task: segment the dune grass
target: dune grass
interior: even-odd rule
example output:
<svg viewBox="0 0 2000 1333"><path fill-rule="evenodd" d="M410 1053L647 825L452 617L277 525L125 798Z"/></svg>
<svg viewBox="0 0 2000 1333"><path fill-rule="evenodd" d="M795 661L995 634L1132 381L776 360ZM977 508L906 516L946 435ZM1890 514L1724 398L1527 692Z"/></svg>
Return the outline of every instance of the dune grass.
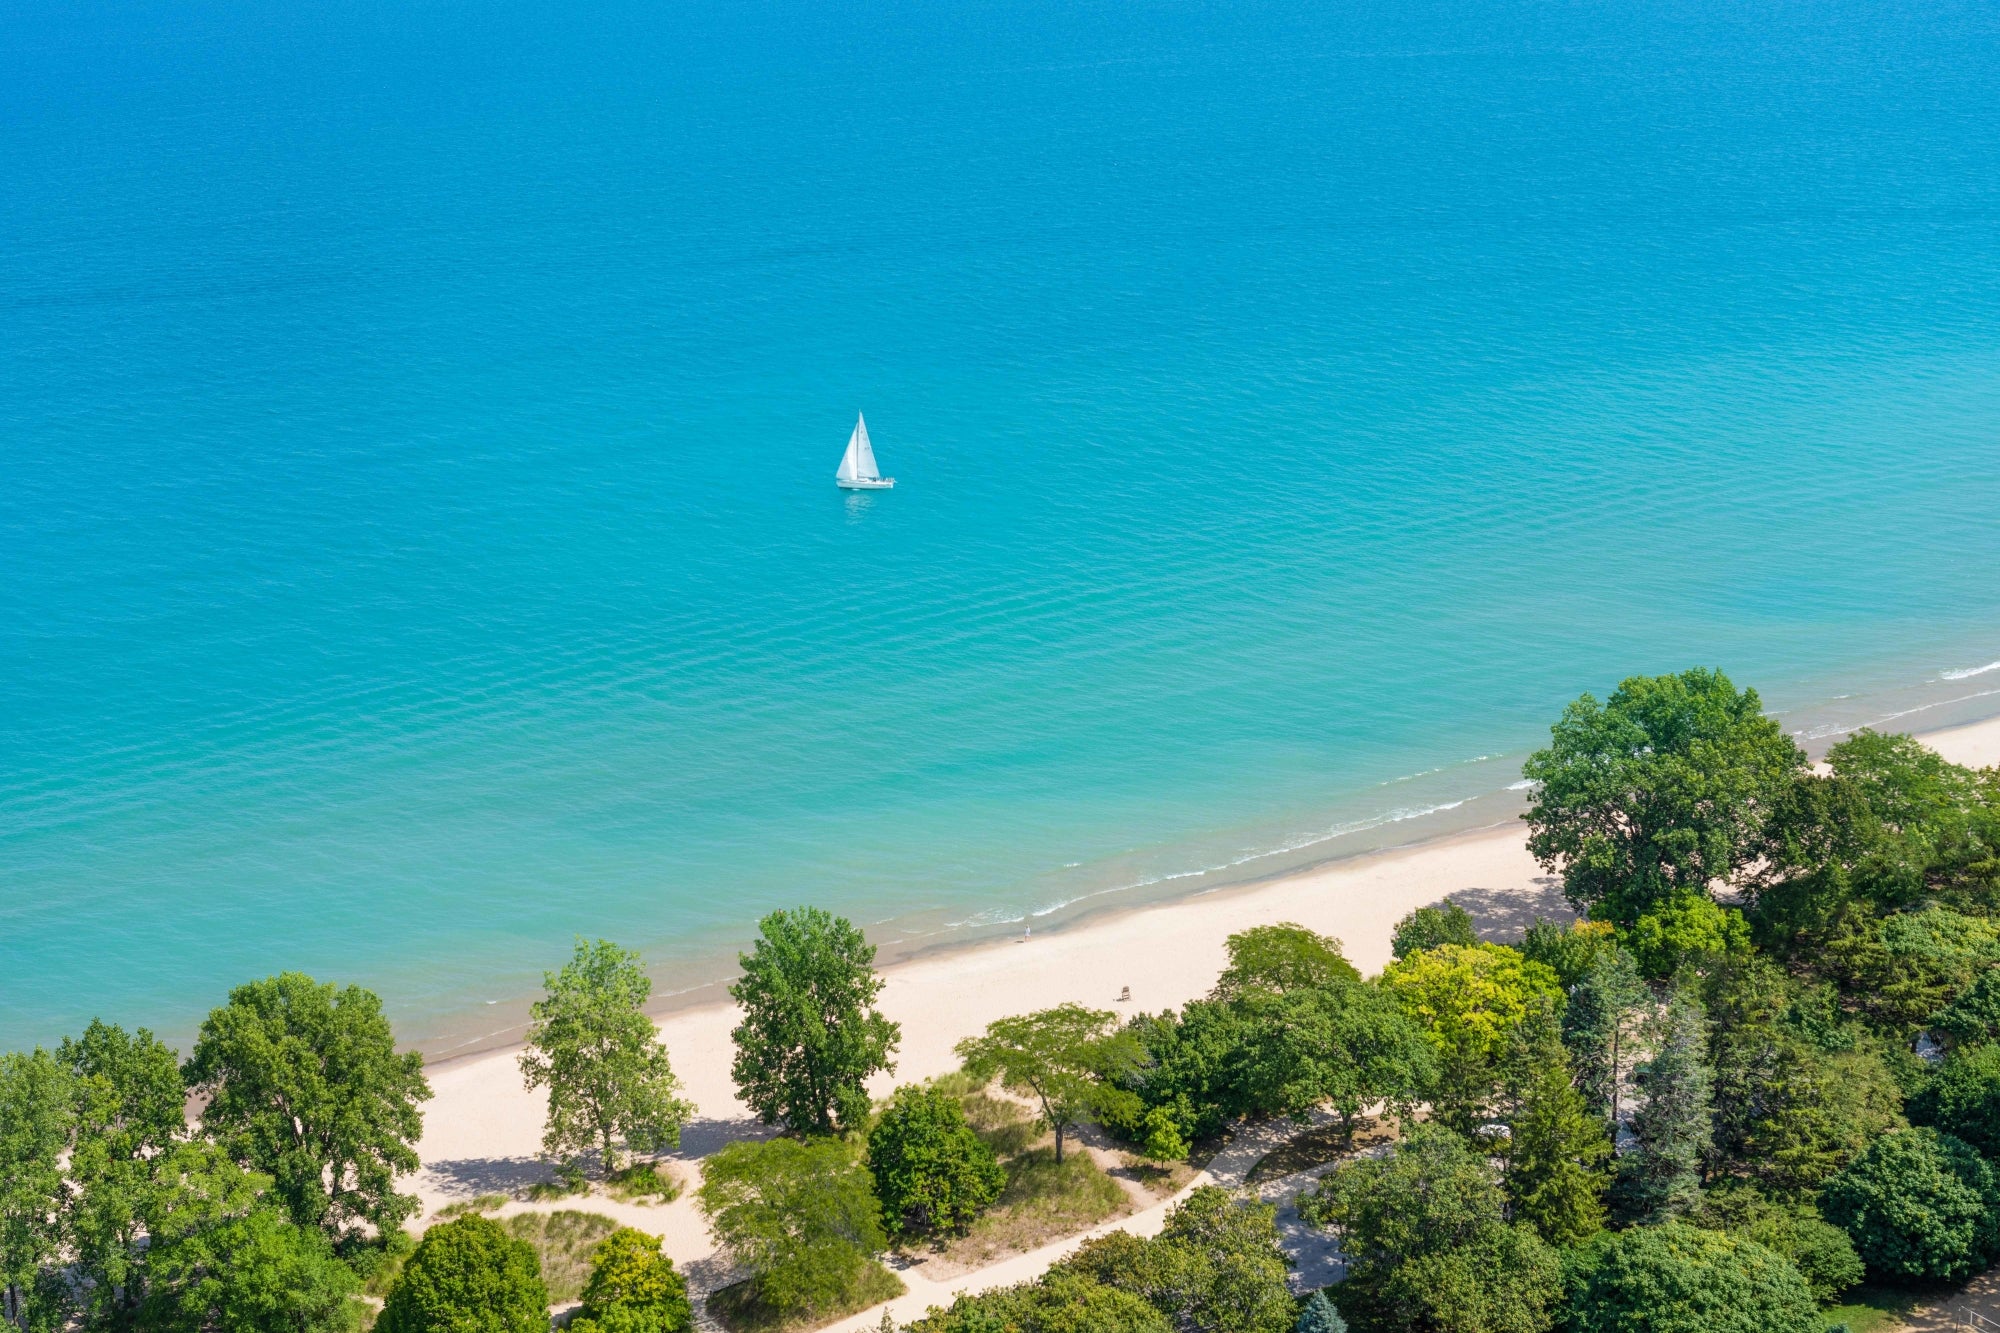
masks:
<svg viewBox="0 0 2000 1333"><path fill-rule="evenodd" d="M589 1276L592 1258L599 1242L619 1228L619 1223L605 1215L574 1210L560 1210L552 1212L524 1212L502 1220L501 1225L512 1235L533 1245L540 1260L543 1280L552 1303L560 1304L578 1299Z"/></svg>
<svg viewBox="0 0 2000 1333"><path fill-rule="evenodd" d="M664 1163L638 1161L609 1175L604 1184L605 1193L612 1198L624 1202L647 1204L663 1204L673 1201L681 1192L681 1183Z"/></svg>
<svg viewBox="0 0 2000 1333"><path fill-rule="evenodd" d="M446 1221L470 1214L496 1212L508 1202L508 1197L500 1193L486 1193L473 1198L452 1203L438 1210L433 1216L435 1221Z"/></svg>
<svg viewBox="0 0 2000 1333"><path fill-rule="evenodd" d="M809 1314L784 1316L763 1307L751 1298L749 1282L733 1284L709 1295L706 1304L707 1311L731 1333L804 1333L903 1294L906 1288L901 1279L877 1262L871 1261L854 1287L835 1308L817 1310Z"/></svg>

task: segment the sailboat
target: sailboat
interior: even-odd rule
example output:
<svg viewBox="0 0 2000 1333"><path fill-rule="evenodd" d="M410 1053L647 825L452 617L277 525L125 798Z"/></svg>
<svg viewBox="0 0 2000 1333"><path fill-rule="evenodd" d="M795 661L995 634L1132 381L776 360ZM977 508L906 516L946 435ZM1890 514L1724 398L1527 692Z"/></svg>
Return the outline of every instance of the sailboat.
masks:
<svg viewBox="0 0 2000 1333"><path fill-rule="evenodd" d="M857 413L857 423L851 435L836 475L837 486L843 489L856 490L889 489L895 485L893 478L885 478L880 475L863 416Z"/></svg>

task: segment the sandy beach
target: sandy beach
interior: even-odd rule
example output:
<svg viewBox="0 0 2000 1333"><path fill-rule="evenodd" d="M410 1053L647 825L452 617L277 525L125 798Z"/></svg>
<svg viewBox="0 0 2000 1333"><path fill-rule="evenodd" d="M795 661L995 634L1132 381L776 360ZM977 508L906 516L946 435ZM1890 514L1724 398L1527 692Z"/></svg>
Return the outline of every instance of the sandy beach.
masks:
<svg viewBox="0 0 2000 1333"><path fill-rule="evenodd" d="M1222 966L1226 935L1256 925L1292 920L1340 939L1358 968L1373 974L1389 959L1392 925L1411 909L1450 896L1474 913L1484 935L1510 939L1536 916L1568 916L1556 884L1527 854L1522 827L1512 824L1322 867L1305 873L1086 920L1072 928L910 961L885 970L882 1010L903 1026L895 1073L878 1080L877 1092L953 1070L952 1045L996 1018L1071 1001L1126 1013L1177 1006L1206 992ZM492 1051L434 1067L420 1154L425 1166L414 1182L427 1218L442 1205L489 1191L512 1191L549 1174L536 1157L545 1104L522 1087L514 1050ZM761 1132L734 1094L729 1075L734 1007L711 1005L670 1014L659 1023L662 1037L699 1115L685 1136L677 1170L693 1182L693 1160L735 1137ZM567 1204L602 1212L666 1237L666 1251L681 1266L698 1265L713 1253L704 1226L687 1195L667 1206L625 1205L597 1196ZM1923 738L1951 761L1980 766L2000 764L2000 719L1929 734Z"/></svg>

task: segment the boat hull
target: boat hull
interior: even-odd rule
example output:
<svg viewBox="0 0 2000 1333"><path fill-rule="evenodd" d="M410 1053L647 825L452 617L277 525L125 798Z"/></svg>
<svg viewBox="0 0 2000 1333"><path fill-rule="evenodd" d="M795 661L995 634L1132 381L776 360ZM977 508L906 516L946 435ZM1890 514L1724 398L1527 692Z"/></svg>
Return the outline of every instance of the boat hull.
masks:
<svg viewBox="0 0 2000 1333"><path fill-rule="evenodd" d="M892 489L895 483L894 478L868 479L837 479L836 484L840 489L859 490Z"/></svg>

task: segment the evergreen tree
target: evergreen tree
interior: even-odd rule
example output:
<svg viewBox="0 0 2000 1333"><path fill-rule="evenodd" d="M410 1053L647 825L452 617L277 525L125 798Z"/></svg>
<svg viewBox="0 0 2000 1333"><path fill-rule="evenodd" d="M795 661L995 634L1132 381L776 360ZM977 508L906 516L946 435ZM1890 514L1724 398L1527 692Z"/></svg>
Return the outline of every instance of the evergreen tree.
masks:
<svg viewBox="0 0 2000 1333"><path fill-rule="evenodd" d="M1296 1333L1348 1333L1348 1325L1331 1304L1323 1291L1317 1291L1303 1304L1296 1328Z"/></svg>
<svg viewBox="0 0 2000 1333"><path fill-rule="evenodd" d="M1531 1224L1550 1244L1573 1245L1601 1230L1603 1220L1604 1164L1612 1149L1603 1122L1591 1114L1583 1096L1572 1083L1571 1066L1553 1014L1547 1008L1517 1029L1507 1061L1506 1102L1510 1130L1503 1181L1513 1219Z"/></svg>
<svg viewBox="0 0 2000 1333"><path fill-rule="evenodd" d="M1563 1034L1586 1105L1615 1129L1621 1115L1621 1086L1633 1061L1632 1040L1651 995L1631 954L1613 945L1598 952L1570 993L1564 1016Z"/></svg>
<svg viewBox="0 0 2000 1333"><path fill-rule="evenodd" d="M1639 1071L1638 1082L1646 1100L1633 1115L1631 1127L1638 1143L1618 1164L1615 1193L1622 1212L1634 1220L1650 1224L1668 1220L1699 1203L1702 1162L1712 1147L1712 1074L1706 1060L1707 1040L1704 1013L1694 999L1676 992L1654 1024L1654 1055Z"/></svg>

